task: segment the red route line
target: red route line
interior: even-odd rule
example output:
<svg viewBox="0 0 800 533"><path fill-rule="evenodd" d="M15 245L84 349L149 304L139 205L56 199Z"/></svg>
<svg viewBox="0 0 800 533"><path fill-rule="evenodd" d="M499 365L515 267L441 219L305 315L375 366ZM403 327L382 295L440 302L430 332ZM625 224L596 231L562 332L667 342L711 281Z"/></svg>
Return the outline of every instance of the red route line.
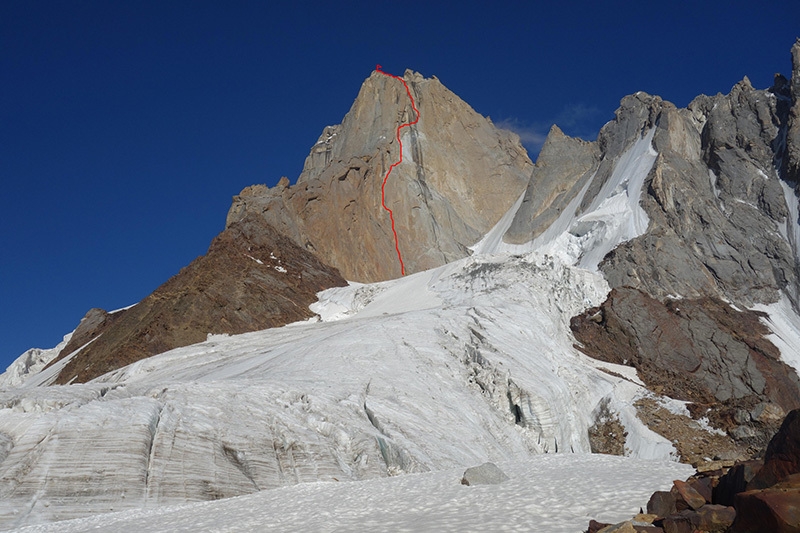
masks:
<svg viewBox="0 0 800 533"><path fill-rule="evenodd" d="M403 78L383 71L381 65L376 65L376 71L389 77L394 78L402 82L405 88L413 109L416 114L416 119L411 122L401 124L397 127L396 134L400 149L400 155L399 160L394 163L389 167L383 180L381 191L381 200L382 206L389 214L391 222L391 227L394 238L395 247L401 268L401 275L405 275L405 269L404 264L400 250L398 236L395 227L395 222L392 210L385 204L385 187L390 174L395 167L402 163L403 159L403 145L401 139L401 129L415 124L419 121L420 113L415 104L414 99L406 82Z"/></svg>

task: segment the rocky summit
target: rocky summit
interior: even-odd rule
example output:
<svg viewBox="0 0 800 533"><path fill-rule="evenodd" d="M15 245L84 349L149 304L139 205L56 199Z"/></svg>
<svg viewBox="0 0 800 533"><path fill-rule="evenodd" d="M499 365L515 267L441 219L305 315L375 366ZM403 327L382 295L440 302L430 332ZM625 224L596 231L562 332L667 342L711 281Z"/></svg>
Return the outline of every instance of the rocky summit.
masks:
<svg viewBox="0 0 800 533"><path fill-rule="evenodd" d="M371 282L396 278L401 274L388 215L381 207L381 186L389 166L399 160L399 147L395 134L398 125L412 121L416 117L402 82L376 71L364 82L354 103L340 125L326 127L309 155L296 184L290 186L287 179L271 189L261 186L249 187L235 198L227 217L229 226L244 216L258 216L327 263L337 268L348 281ZM394 169L386 185L386 205L393 211L403 260L408 274L436 267L470 255L470 248L494 226L524 190L533 166L516 134L496 128L489 119L482 117L435 78L426 79L416 72L406 71L404 78L419 110L419 123L402 130L403 164Z"/></svg>
<svg viewBox="0 0 800 533"><path fill-rule="evenodd" d="M57 348L24 353L0 378L0 529L120 511L223 498L314 481L355 481L454 470L454 486L466 467L500 463L503 471L465 475L470 495L499 494L520 482L514 467L542 454L615 454L620 459L692 463L701 474L685 482L668 479L642 514L627 523L591 522L591 531L752 530L741 509L753 509L776 525L797 491L796 437L800 392L800 40L791 49L791 76L776 75L772 87L759 90L745 77L726 94L697 96L685 109L641 91L627 96L594 141L571 138L554 125L534 165L514 134L499 129L434 79L407 70L401 80L376 70L366 80L342 124L325 127L296 180L248 187L233 199L224 230L201 256L135 306L111 313L93 308ZM408 275L402 277L392 227L381 198L394 213L399 248ZM583 474L571 471L562 476L578 483Z"/></svg>

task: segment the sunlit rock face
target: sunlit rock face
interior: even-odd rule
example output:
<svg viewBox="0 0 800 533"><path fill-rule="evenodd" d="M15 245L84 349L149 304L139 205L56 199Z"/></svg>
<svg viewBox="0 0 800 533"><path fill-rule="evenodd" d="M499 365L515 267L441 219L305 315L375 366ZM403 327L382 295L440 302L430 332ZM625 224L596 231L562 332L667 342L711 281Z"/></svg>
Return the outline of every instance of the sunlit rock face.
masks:
<svg viewBox="0 0 800 533"><path fill-rule="evenodd" d="M468 247L476 243L500 219L526 187L533 166L517 135L497 128L439 82L407 70L404 77L419 110L419 123L402 129L403 162L392 171L385 188L386 205L393 211L402 256L407 273L419 272L469 255ZM274 227L339 270L347 280L368 282L397 278L401 273L388 214L381 206L381 186L389 166L400 158L396 127L417 117L402 82L376 71L363 84L355 102L341 124L326 128L306 160L304 170L294 186L284 182L272 188L249 188L236 197L228 215L229 225L246 214L259 213Z"/></svg>
<svg viewBox="0 0 800 533"><path fill-rule="evenodd" d="M783 158L788 109L782 103L786 97L779 89L755 90L746 78L727 95L700 96L682 110L658 97L639 92L623 99L614 119L603 127L596 142L588 143L567 137L556 128L551 131L535 167L524 198L503 240L510 245L522 245L540 237L568 210L572 218L550 240L565 231L579 240L589 233L616 232L603 220L593 220L584 216L605 201L612 210L614 197L630 189L630 178L617 172L636 144L647 135L652 135L651 148L657 156L645 175L637 201L647 218L646 230L620 243L597 263L613 287L629 286L640 288L657 299L678 295L688 297L718 296L745 305L776 302L782 289L795 293L796 226L797 198L790 192L794 185L781 176L779 161Z"/></svg>
<svg viewBox="0 0 800 533"><path fill-rule="evenodd" d="M624 98L614 120L604 126L594 144L569 138L554 127L543 148L522 201L498 250L547 250L573 257L577 265L599 269L614 290L604 305L573 319L573 332L591 357L633 365L651 388L688 401L696 416L707 416L715 426L727 432L746 454L763 447L777 428L778 417L759 417L764 408L782 413L800 406L800 382L794 369L780 361L777 348L763 337L771 332L759 323L767 316L742 313L743 308L770 305L798 305L798 252L800 248L797 185L791 169L796 84L778 75L774 87L757 91L746 77L726 95L698 96L685 110L642 92ZM638 215L647 221L631 232ZM639 147L646 139L650 156Z"/></svg>

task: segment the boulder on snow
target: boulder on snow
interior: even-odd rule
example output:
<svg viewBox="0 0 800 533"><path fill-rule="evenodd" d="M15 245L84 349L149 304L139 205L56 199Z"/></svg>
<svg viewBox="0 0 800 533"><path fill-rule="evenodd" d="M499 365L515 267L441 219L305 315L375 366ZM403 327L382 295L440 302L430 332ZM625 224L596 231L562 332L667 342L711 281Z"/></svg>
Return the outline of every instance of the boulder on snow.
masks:
<svg viewBox="0 0 800 533"><path fill-rule="evenodd" d="M461 483L468 486L475 485L499 484L510 479L501 469L494 464L488 462L479 466L471 467L466 470L462 479Z"/></svg>

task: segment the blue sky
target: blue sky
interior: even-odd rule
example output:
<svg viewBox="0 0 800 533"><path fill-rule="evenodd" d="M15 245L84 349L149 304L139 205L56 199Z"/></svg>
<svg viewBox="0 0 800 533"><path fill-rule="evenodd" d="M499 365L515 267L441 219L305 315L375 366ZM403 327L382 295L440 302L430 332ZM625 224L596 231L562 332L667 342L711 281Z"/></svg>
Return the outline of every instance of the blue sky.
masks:
<svg viewBox="0 0 800 533"><path fill-rule="evenodd" d="M341 122L364 80L379 62L388 73L402 74L406 67L437 78L482 114L519 131L533 153L554 121L570 134L590 139L612 116L622 96L643 89L684 107L696 94L726 92L746 74L757 88L770 87L774 72L790 73L789 49L800 34L800 1L554 2L338 2L70 1L6 0L0 4L0 280L0 366L4 367L29 347L54 347L91 307L116 309L139 301L205 250L222 228L232 196L251 183L273 184L284 175L295 181L305 157L324 126Z"/></svg>

